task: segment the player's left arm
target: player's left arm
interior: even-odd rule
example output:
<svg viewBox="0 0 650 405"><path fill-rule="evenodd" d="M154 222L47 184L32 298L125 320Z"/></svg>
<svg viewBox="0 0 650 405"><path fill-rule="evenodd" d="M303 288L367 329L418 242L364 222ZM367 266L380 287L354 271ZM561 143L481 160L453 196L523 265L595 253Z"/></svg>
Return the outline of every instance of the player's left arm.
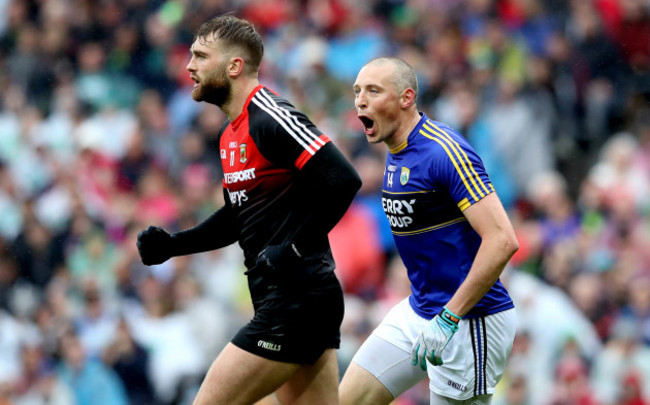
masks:
<svg viewBox="0 0 650 405"><path fill-rule="evenodd" d="M307 221L296 235L296 239L301 240L309 239L309 234L327 235L339 221L347 210L361 185L360 176L349 161L333 143L329 142L318 151L301 169L296 183L297 195L301 196L301 206L311 207L310 211L306 216Z"/></svg>
<svg viewBox="0 0 650 405"><path fill-rule="evenodd" d="M476 232L480 235L482 241L467 277L450 300L446 306L452 313L463 316L469 312L491 288L497 280L508 262L517 250L519 246L511 223L496 193L492 192L467 208L463 212L468 221Z"/></svg>
<svg viewBox="0 0 650 405"><path fill-rule="evenodd" d="M481 237L482 241L472 266L466 278L441 312L432 319L423 330L414 345L412 351L412 365L418 365L426 371L426 358L435 366L443 365L442 353L450 340L459 328L459 323L463 316L467 314L491 288L498 278L507 263L518 248L518 244L510 222L496 194L492 192L464 210L467 220Z"/></svg>
<svg viewBox="0 0 650 405"><path fill-rule="evenodd" d="M433 132L438 136L430 138L442 145L432 154L431 178L437 179L439 187L447 190L471 226L481 238L479 248L467 276L451 298L439 313L422 330L412 349L412 365L418 365L426 371L427 360L436 367L443 364L442 353L452 337L459 328L459 322L481 299L497 281L507 263L519 247L514 231L507 215L490 182L480 158L470 146L450 130L445 131L435 124L430 124L438 130Z"/></svg>
<svg viewBox="0 0 650 405"><path fill-rule="evenodd" d="M260 150L267 159L280 167L291 168L294 173L291 204L292 220L290 234L282 241L270 241L273 252L268 252L268 262L274 262L273 256L281 256L287 251L296 251L309 254L311 250L318 250L327 244L327 235L340 220L352 202L361 185L360 177L350 162L328 137L321 132L306 115L289 104L265 93L260 95L259 104L267 114L260 114L258 127L263 134L258 141ZM290 250L287 246L276 246L280 243L293 245Z"/></svg>

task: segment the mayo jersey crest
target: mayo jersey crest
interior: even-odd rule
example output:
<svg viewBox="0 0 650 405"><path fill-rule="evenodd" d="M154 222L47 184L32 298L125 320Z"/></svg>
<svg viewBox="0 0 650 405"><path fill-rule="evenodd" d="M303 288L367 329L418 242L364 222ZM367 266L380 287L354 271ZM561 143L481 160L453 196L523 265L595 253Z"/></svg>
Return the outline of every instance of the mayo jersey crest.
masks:
<svg viewBox="0 0 650 405"><path fill-rule="evenodd" d="M271 240L280 240L289 233L294 216L292 201L296 196L292 194L292 187L296 173L303 168L312 156L331 140L319 130L306 116L287 101L260 84L251 92L240 115L222 129L219 135L220 158L223 171L223 187L226 200L232 208L239 231L238 240L245 253L247 267L253 266L261 248Z"/></svg>
<svg viewBox="0 0 650 405"><path fill-rule="evenodd" d="M430 120L422 113L422 118L405 143L389 151L386 161L382 194L382 206L389 222L397 248L406 266L411 283L412 293L410 300L412 306L417 313L426 318L432 318L446 304L468 274L481 242L480 237L467 221L462 211L494 191L493 187L479 157L465 139L443 124ZM513 307L513 302L499 280L492 288L466 316L470 318L497 312ZM399 180L394 178L399 172Z"/></svg>

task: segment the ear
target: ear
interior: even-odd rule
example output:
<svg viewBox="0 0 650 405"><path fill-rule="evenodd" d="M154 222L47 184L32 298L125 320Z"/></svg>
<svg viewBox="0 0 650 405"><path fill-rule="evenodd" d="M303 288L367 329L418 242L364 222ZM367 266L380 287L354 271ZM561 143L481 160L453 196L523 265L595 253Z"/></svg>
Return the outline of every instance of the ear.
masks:
<svg viewBox="0 0 650 405"><path fill-rule="evenodd" d="M415 102L416 95L414 90L410 88L408 88L404 90L400 96L400 102L401 108L406 109L407 109L412 106Z"/></svg>
<svg viewBox="0 0 650 405"><path fill-rule="evenodd" d="M232 78L236 78L243 72L245 63L242 57L233 57L228 61L226 69L228 76Z"/></svg>

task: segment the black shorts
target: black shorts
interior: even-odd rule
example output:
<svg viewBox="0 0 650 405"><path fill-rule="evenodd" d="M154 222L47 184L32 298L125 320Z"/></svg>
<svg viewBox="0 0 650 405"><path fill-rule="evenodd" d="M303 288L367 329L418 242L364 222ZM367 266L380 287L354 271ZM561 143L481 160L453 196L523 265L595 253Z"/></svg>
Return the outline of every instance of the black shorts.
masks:
<svg viewBox="0 0 650 405"><path fill-rule="evenodd" d="M269 268L253 268L246 273L255 311L253 319L236 334L232 341L239 348L271 360L301 364L314 364L327 348L339 349L340 343L340 327L344 313L343 291L340 284L326 255L314 255L273 272L279 274L270 274Z"/></svg>

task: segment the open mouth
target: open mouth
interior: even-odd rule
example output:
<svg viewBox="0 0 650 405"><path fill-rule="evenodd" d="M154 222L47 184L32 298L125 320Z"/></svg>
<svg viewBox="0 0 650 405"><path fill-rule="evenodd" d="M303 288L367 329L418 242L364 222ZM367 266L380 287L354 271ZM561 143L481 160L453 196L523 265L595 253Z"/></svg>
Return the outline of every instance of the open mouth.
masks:
<svg viewBox="0 0 650 405"><path fill-rule="evenodd" d="M358 117L362 123L364 127L364 131L367 135L372 133L374 128L374 121L368 117L366 116L360 116Z"/></svg>

